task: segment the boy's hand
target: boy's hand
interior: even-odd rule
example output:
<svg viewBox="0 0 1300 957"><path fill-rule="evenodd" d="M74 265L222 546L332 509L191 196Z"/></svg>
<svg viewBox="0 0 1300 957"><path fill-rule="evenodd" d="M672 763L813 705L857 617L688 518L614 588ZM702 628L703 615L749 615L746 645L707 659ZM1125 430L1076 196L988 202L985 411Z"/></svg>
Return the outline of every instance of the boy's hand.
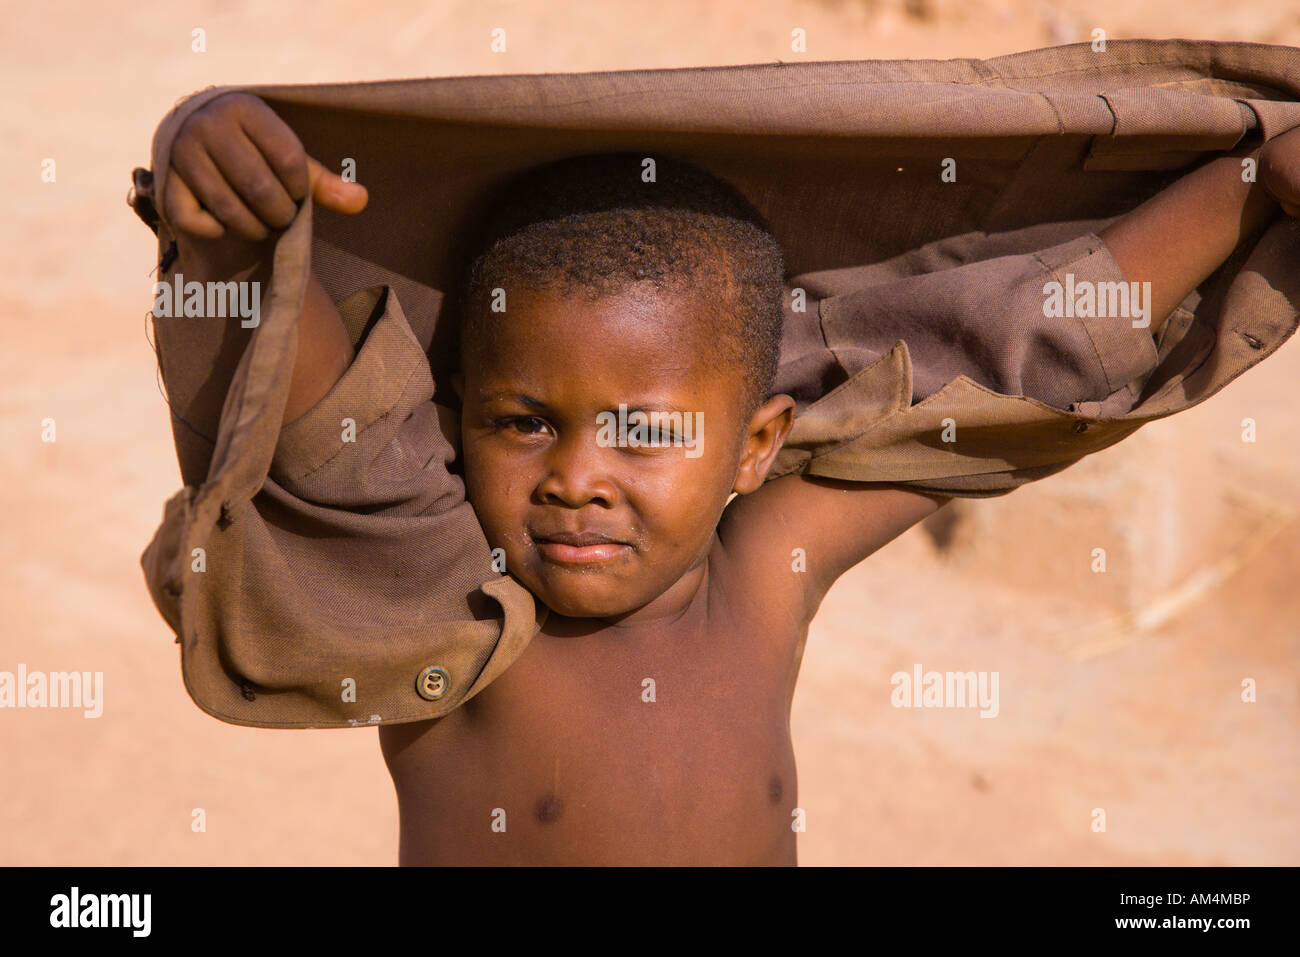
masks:
<svg viewBox="0 0 1300 957"><path fill-rule="evenodd" d="M222 95L188 116L173 142L163 205L163 217L177 233L208 240L225 239L259 242L290 224L309 190L315 203L338 212L357 213L367 206L367 189L324 169L319 162L308 156L296 134L260 98L243 92Z"/></svg>
<svg viewBox="0 0 1300 957"><path fill-rule="evenodd" d="M1261 146L1258 161L1258 181L1279 203L1284 212L1293 217L1300 217L1300 126L1270 140Z"/></svg>

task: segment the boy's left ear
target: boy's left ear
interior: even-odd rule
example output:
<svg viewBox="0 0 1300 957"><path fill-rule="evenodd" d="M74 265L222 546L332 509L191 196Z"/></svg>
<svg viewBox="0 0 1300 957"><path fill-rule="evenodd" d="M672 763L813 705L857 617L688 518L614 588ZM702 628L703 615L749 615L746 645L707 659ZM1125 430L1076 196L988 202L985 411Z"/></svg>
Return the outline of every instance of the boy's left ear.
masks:
<svg viewBox="0 0 1300 957"><path fill-rule="evenodd" d="M733 490L740 494L748 494L761 487L792 426L795 404L791 395L779 394L769 399L755 410L748 423L744 449Z"/></svg>

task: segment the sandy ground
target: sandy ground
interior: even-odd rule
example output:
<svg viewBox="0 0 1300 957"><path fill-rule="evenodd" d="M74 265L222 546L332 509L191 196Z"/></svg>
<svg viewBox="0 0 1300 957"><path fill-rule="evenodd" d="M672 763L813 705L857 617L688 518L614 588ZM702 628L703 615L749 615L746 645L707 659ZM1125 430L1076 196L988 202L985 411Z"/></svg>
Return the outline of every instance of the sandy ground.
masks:
<svg viewBox="0 0 1300 957"><path fill-rule="evenodd" d="M3 4L0 173L8 187L0 236L6 347L0 357L0 670L102 670L108 689L102 718L55 710L0 711L0 864L395 864L397 809L373 731L272 732L229 727L203 715L184 694L173 637L148 600L137 561L179 479L145 328L154 241L123 203L133 165L147 165L153 127L178 98L215 82L310 82L456 74L690 66L788 60L791 28L808 31L808 59L986 57L1085 38L1098 25L1111 37L1190 37L1300 44L1300 5L1290 0L1095 0L1065 3L936 0L749 4L734 0L608 4L148 2ZM945 551L918 527L848 574L828 598L810 637L792 717L807 830L799 844L802 864L1300 864L1297 764L1300 630L1300 411L1284 390L1300 376L1300 344L1294 343L1203 405L1147 429L1062 475L994 502L964 503ZM998 670L1002 713L993 721L969 711L890 708L889 675L917 663L938 670ZM1164 622L1135 624L1138 588L1155 579L1175 600ZM1127 565L1104 581L1086 569L1091 547L1112 540ZM488 53L487 31L507 27L509 54ZM1219 577L1179 598L1178 588L1208 569ZM1239 421L1257 418L1259 441L1242 443ZM57 159L57 183L40 182L42 158ZM41 419L57 420L57 442L40 442ZM207 30L207 53L190 52L193 28ZM1242 679L1256 680L1258 703L1240 701ZM193 808L205 809L206 832L191 831ZM1093 832L1093 808L1106 809L1107 831Z"/></svg>

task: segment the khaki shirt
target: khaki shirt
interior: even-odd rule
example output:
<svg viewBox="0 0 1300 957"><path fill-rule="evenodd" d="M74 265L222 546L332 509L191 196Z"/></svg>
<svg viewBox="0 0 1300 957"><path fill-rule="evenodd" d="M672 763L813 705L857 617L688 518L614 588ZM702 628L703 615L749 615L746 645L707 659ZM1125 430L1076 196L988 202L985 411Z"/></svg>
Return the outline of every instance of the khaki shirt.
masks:
<svg viewBox="0 0 1300 957"><path fill-rule="evenodd" d="M457 423L446 386L454 355L436 318L461 267L459 243L492 187L519 170L564 155L598 149L635 149L684 157L732 181L764 215L787 254L786 327L777 389L795 396L798 416L772 477L795 472L972 497L1004 494L1120 441L1147 422L1198 404L1277 349L1295 330L1300 292L1300 230L1285 216L1248 241L1176 309L1156 339L1126 318L1044 316L1045 283L1124 281L1096 233L1211 154L1300 125L1300 50L1258 44L1111 40L1103 54L1082 43L987 60L826 62L677 70L469 77L335 85L213 88L183 100L158 127L149 171L135 170L133 207L158 234L161 258L173 236L159 216L171 141L187 115L214 97L240 89L263 96L300 136L309 153L335 169L351 159L372 200L356 218L314 210L309 199L277 242L258 327L244 330L236 320L155 317L155 333L185 488L172 498L141 561L154 602L178 636L186 688L199 706L224 722L263 727L339 727L412 721L444 715L487 685L521 654L547 613L519 583L497 572L457 472ZM338 303L358 356L317 407L280 429L296 345L296 319L310 270ZM157 278L167 281L186 264L171 260Z"/></svg>

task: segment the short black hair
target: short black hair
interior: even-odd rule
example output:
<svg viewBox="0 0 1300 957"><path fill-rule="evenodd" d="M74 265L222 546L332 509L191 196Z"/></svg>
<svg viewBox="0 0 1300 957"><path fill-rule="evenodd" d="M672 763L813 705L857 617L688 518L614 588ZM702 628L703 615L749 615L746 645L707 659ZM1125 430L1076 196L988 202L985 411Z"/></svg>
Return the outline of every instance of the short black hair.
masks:
<svg viewBox="0 0 1300 957"><path fill-rule="evenodd" d="M756 209L734 186L686 161L665 156L625 151L581 154L529 169L502 188L483 219L459 298L462 363L482 339L485 326L497 316L490 309L493 288L515 285L597 297L612 294L633 283L650 282L660 292L717 290L711 336L724 360L739 365L747 383L747 414L768 397L776 376L782 335L785 268L781 247ZM642 175L652 158L654 175L648 183Z"/></svg>

